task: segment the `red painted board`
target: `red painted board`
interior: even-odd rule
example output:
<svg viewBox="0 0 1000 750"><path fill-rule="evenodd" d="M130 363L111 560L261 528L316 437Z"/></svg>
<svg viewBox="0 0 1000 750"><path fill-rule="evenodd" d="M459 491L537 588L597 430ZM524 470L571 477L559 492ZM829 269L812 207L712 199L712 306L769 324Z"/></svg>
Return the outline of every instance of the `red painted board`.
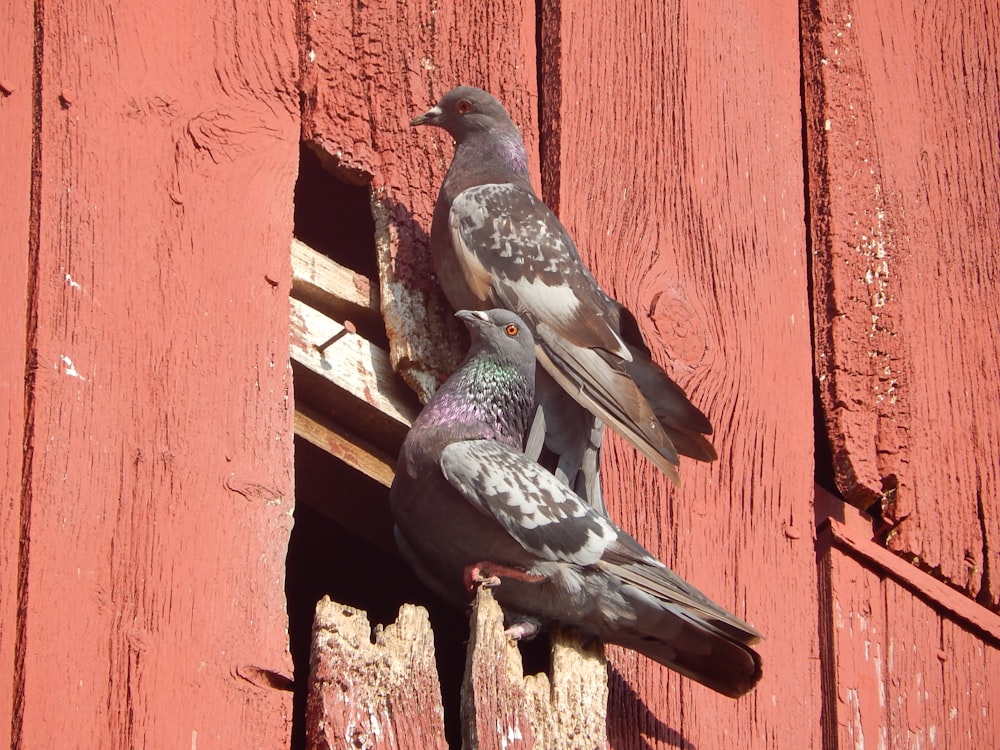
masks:
<svg viewBox="0 0 1000 750"><path fill-rule="evenodd" d="M1000 578L987 572L1000 569L1000 467L995 450L1000 438L1000 339L996 335L1000 304L994 291L1000 283L1000 208L994 196L1000 177L1000 79L998 75L1000 16L995 3L970 0L944 6L877 1L824 0L803 5L803 62L808 141L808 173L815 294L816 363L839 488L850 501L864 508L879 500L888 521L899 523L888 538L889 546L994 608L1000 603Z"/></svg>
<svg viewBox="0 0 1000 750"><path fill-rule="evenodd" d="M890 747L992 747L1000 728L1000 694L990 688L1000 677L1000 617L958 595L928 575L902 562L877 544L857 536L836 520L820 531L821 621L823 644L825 748Z"/></svg>
<svg viewBox="0 0 1000 750"><path fill-rule="evenodd" d="M610 648L610 662L622 677L613 679L608 731L612 748L819 747L820 689L816 619L816 583L812 533L813 459L811 361L801 154L797 3L751 2L728 6L722 14L715 3L645 1L636 3L546 4L542 52L544 79L541 116L552 135L543 145L547 200L557 182L559 212L599 282L634 311L656 357L712 419L720 459L711 465L682 461L683 488L675 489L624 442L609 436L603 464L605 490L613 518L717 602L734 610L762 631L763 680L753 694L735 703L641 658Z"/></svg>
<svg viewBox="0 0 1000 750"><path fill-rule="evenodd" d="M17 643L18 636L19 546L22 516L21 491L25 418L24 382L26 370L25 362L31 238L30 228L32 141L33 6L29 3L16 3L8 10L0 27L0 138L3 150L0 169L0 278L0 317L5 329L0 338L0 510L0 673L5 676L0 682L0 746L10 746L15 698L12 676L18 658Z"/></svg>
<svg viewBox="0 0 1000 750"><path fill-rule="evenodd" d="M28 400L34 417L27 437L34 455L21 500L29 510L23 631L18 634L25 655L13 678L22 694L17 747L283 747L288 742L291 705L283 581L292 499L292 409L288 346L289 245L299 129L294 7L273 1L235 6L186 0L166 5L125 0L108 7L70 0L48 0L35 4L41 38L38 242L30 335L37 364Z"/></svg>

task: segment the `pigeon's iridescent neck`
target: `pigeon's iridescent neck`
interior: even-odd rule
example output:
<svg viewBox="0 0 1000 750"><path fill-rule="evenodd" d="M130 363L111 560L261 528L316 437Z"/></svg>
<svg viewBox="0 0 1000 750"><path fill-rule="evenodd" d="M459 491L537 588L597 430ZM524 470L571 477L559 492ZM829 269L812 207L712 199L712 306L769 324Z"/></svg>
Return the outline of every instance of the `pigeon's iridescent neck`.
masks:
<svg viewBox="0 0 1000 750"><path fill-rule="evenodd" d="M495 361L473 359L465 363L434 396L417 418L422 428L447 427L458 432L457 439L480 438L496 440L516 450L522 449L533 403L533 385L516 368L499 366Z"/></svg>
<svg viewBox="0 0 1000 750"><path fill-rule="evenodd" d="M527 155L523 140L516 131L512 133L502 132L496 136L497 157L510 171L528 180Z"/></svg>
<svg viewBox="0 0 1000 750"><path fill-rule="evenodd" d="M470 134L458 145L446 181L457 181L455 194L471 186L496 182L513 178L528 183L529 179L526 150L522 139L516 128L512 124L506 128L496 128L489 132Z"/></svg>

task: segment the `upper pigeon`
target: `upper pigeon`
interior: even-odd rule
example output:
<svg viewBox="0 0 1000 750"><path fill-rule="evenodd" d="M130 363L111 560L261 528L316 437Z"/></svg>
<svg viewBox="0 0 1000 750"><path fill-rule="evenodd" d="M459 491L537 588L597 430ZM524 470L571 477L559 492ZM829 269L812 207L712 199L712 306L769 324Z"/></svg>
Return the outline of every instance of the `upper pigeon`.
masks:
<svg viewBox="0 0 1000 750"><path fill-rule="evenodd" d="M431 232L431 246L436 275L447 299L455 309L505 308L520 314L535 336L538 364L538 401L540 406L529 438L528 455L539 457L543 433L545 446L556 458L553 472L596 508L604 510L598 473L602 420L633 444L677 484L679 453L709 462L718 456L705 436L713 431L707 418L652 359L632 313L604 292L582 262L572 239L553 212L537 197L529 182L526 150L519 131L501 104L488 92L463 85L448 92L434 107L411 121L411 125L432 125L445 129L456 141L456 149L435 206Z"/></svg>
<svg viewBox="0 0 1000 750"><path fill-rule="evenodd" d="M423 409L403 441L390 494L396 541L403 555L426 584L456 605L468 604L475 585L491 586L505 614L510 638L530 637L540 628L555 623L579 628L584 634L633 649L727 696L736 697L750 691L761 675L760 658L750 646L761 637L757 630L713 603L663 565L633 539L553 475L520 451L532 415L535 360L532 334L520 318L506 309L457 313L470 330L472 346L466 359Z"/></svg>

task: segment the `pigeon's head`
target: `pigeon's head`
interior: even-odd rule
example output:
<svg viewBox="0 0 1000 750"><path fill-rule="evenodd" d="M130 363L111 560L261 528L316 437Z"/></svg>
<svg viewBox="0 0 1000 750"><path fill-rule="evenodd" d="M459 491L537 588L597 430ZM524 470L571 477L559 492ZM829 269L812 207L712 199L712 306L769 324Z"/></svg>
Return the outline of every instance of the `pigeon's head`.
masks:
<svg viewBox="0 0 1000 750"><path fill-rule="evenodd" d="M488 352L499 355L502 359L515 363L526 370L534 368L534 340L532 332L519 316L505 309L495 309L487 311L462 310L456 313L470 331L472 342L472 353Z"/></svg>
<svg viewBox="0 0 1000 750"><path fill-rule="evenodd" d="M498 126L516 128L505 109L495 97L483 90L468 86L459 86L446 93L435 106L423 114L413 118L410 122L411 126L430 125L443 128L458 142L471 133L491 131Z"/></svg>

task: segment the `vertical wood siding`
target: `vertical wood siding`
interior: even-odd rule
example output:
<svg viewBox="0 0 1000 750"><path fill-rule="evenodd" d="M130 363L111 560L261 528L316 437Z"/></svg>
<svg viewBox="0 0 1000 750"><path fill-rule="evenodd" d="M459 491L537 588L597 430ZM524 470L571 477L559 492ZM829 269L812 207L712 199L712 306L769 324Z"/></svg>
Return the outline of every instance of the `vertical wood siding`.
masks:
<svg viewBox="0 0 1000 750"><path fill-rule="evenodd" d="M20 203L3 203L4 226L21 233L11 275L4 272L5 298L23 305L28 260L29 316L4 319L21 360L2 367L23 370L25 339L29 348L27 449L24 489L3 516L3 690L20 696L10 720L14 747L279 747L287 743L291 699L280 683L290 675L283 590L284 561L292 498L292 410L288 356L289 246L298 133L297 60L294 7L276 2L241 7L185 1L164 5L125 1L107 5L61 0L34 4L38 51L37 165L30 250L23 240L26 206L24 107L3 112L15 116ZM23 44L13 71L18 102L32 100ZM7 546L19 513L24 517L22 555L15 559ZM20 486L16 461L8 465L7 485ZM16 598L7 597L14 570L22 573ZM24 658L9 659L12 634ZM13 628L9 608L15 599L22 605ZM31 40L31 16L17 31Z"/></svg>
<svg viewBox="0 0 1000 750"><path fill-rule="evenodd" d="M1000 283L1000 206L995 195L1000 176L1000 47L1000 16L995 3L970 0L957 5L826 0L803 3L803 50L815 288L816 361L839 488L850 501L864 508L879 500L892 528L887 545L995 609L1000 602L1000 382L998 375L1000 303L995 291Z"/></svg>

